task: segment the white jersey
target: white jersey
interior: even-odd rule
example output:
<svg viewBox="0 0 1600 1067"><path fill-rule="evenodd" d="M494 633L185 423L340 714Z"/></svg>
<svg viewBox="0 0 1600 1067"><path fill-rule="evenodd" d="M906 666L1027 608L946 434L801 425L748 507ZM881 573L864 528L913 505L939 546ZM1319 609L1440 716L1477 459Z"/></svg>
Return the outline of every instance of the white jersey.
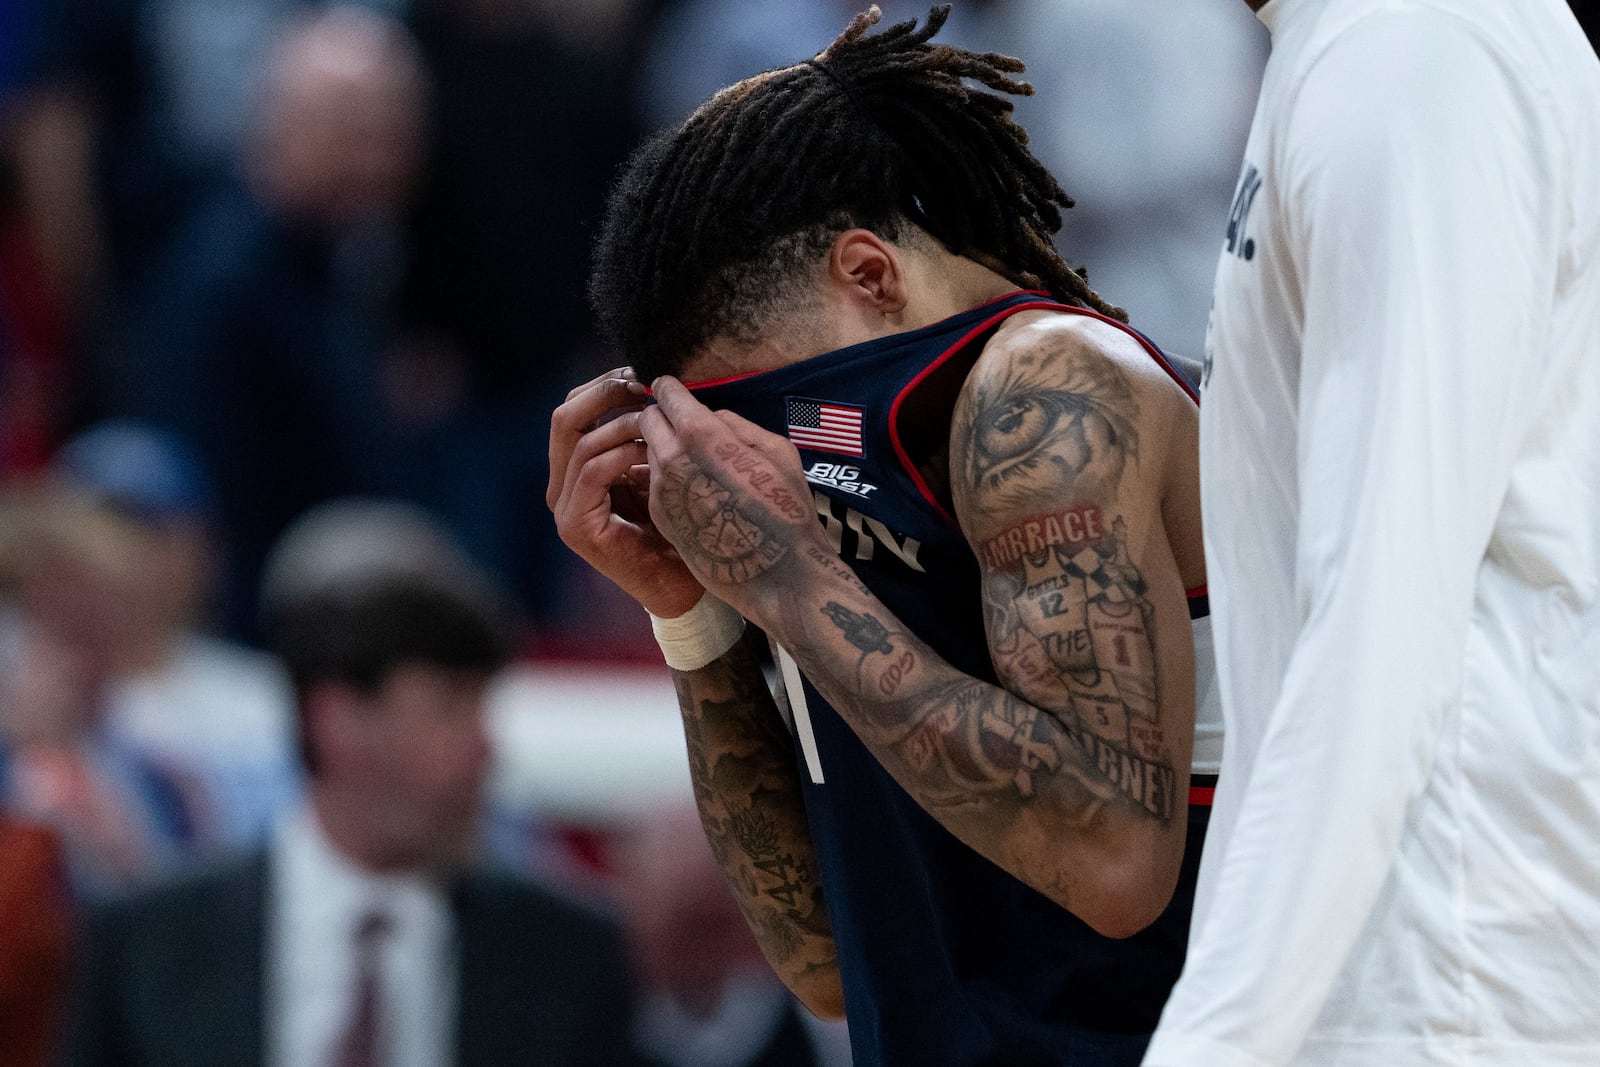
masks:
<svg viewBox="0 0 1600 1067"><path fill-rule="evenodd" d="M1600 65L1563 0L1273 0L1261 12L1275 39L1219 270L1202 415L1202 485L1210 590L1226 729L1222 776L1202 865L1190 956L1147 1057L1148 1066L1600 1065Z"/></svg>

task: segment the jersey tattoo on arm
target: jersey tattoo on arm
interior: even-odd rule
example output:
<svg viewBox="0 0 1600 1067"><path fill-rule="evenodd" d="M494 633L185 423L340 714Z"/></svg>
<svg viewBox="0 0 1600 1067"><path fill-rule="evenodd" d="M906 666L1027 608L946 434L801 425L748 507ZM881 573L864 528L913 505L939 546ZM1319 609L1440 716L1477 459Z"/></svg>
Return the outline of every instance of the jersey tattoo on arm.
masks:
<svg viewBox="0 0 1600 1067"><path fill-rule="evenodd" d="M1135 810L1165 821L1173 816L1179 790L1160 712L1154 612L1145 579L1131 552L1119 494L1139 456L1138 407L1126 377L1111 359L1069 348L1038 345L1017 353L981 382L958 412L952 446L961 463L953 490L966 527L985 531L975 544L983 570L991 650L998 672L1032 699L1055 710L1082 756Z"/></svg>
<svg viewBox="0 0 1600 1067"><path fill-rule="evenodd" d="M694 672L674 672L674 681L683 717L693 786L702 822L715 858L770 963L803 1000L807 983L837 982L837 959L802 801L792 745L757 664L741 643L719 660Z"/></svg>

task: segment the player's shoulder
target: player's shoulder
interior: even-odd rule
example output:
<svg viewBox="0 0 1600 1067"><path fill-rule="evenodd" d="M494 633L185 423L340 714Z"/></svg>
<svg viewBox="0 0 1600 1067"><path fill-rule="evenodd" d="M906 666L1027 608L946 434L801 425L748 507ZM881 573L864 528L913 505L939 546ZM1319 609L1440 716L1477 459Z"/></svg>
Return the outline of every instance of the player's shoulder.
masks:
<svg viewBox="0 0 1600 1067"><path fill-rule="evenodd" d="M1005 321L986 345L964 383L951 420L952 501L964 529L983 531L1014 514L1032 512L1064 498L1121 496L1125 504L1137 498L1158 502L1191 463L1198 446L1198 408L1182 385L1139 336L1123 327L1090 314L1022 312Z"/></svg>
<svg viewBox="0 0 1600 1067"><path fill-rule="evenodd" d="M1194 403L1169 367L1165 366L1145 341L1126 327L1098 316L1041 310L1018 313L1001 324L984 348L968 377L965 391L969 400L1003 393L1012 397L1032 389L1078 394L1128 406L1130 418L1166 420Z"/></svg>
<svg viewBox="0 0 1600 1067"><path fill-rule="evenodd" d="M950 444L951 484L956 516L970 536L982 536L1018 515L1039 514L1065 500L1146 500L1156 508L1177 468L1175 460L1184 447L1194 450L1197 431L1194 404L1137 335L1093 315L1023 312L1007 320L990 339L963 385L952 419Z"/></svg>

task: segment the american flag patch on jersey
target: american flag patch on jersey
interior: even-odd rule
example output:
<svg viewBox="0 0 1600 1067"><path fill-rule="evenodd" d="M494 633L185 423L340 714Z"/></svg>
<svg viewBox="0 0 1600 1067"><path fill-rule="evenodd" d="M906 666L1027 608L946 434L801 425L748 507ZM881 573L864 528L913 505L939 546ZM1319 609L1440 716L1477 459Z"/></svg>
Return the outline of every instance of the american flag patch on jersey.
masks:
<svg viewBox="0 0 1600 1067"><path fill-rule="evenodd" d="M787 399L787 435L794 445L800 448L861 457L863 409L829 402L792 397Z"/></svg>

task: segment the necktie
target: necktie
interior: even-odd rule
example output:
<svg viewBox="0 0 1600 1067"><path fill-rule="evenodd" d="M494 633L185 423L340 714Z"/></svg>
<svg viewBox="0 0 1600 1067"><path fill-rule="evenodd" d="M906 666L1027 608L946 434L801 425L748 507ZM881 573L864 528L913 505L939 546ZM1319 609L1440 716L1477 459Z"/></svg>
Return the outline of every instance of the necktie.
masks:
<svg viewBox="0 0 1600 1067"><path fill-rule="evenodd" d="M349 1024L338 1047L338 1054L334 1062L339 1067L380 1067L384 1062L380 1046L382 985L380 952L383 940L390 928L390 918L379 912L369 912L363 916L356 929L354 946L357 969L357 978Z"/></svg>

